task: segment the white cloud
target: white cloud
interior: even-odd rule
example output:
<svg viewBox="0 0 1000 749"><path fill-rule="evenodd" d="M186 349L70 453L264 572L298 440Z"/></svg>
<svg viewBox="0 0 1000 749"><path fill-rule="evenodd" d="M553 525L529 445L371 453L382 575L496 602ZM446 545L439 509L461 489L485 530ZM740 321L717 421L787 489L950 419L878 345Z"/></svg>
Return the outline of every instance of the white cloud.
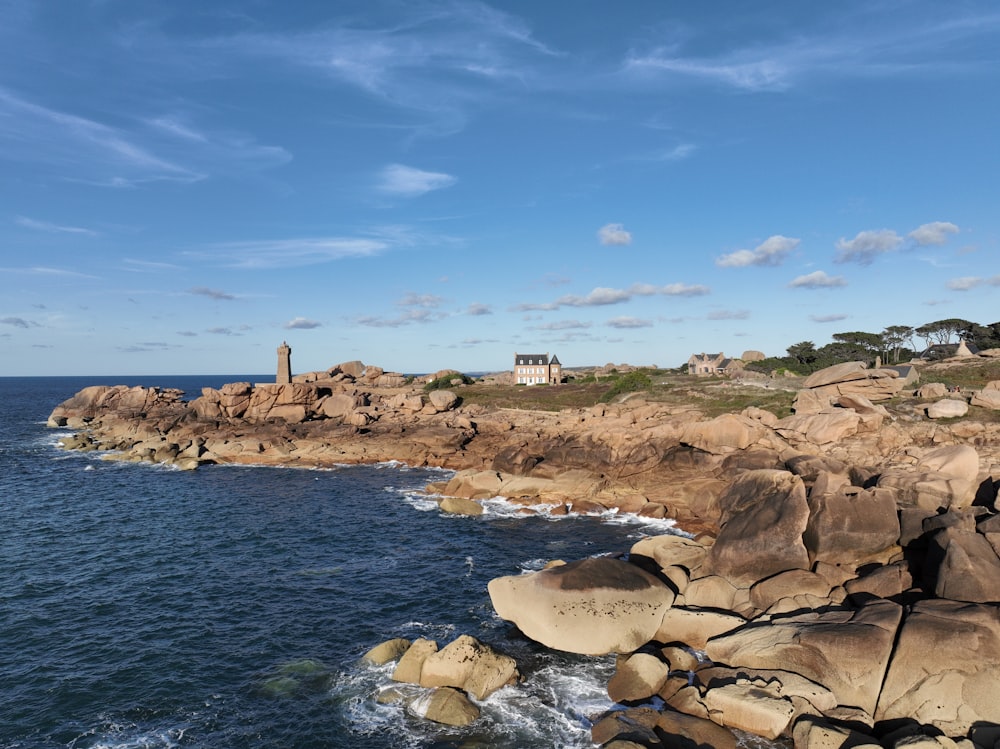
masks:
<svg viewBox="0 0 1000 749"><path fill-rule="evenodd" d="M958 226L949 222L933 222L922 225L908 234L908 236L921 246L939 246L943 245L948 241L949 235L959 233L960 230Z"/></svg>
<svg viewBox="0 0 1000 749"><path fill-rule="evenodd" d="M447 174L427 171L399 164L392 164L383 169L379 177L378 189L384 193L408 197L416 197L432 191L449 187L457 181L455 177Z"/></svg>
<svg viewBox="0 0 1000 749"><path fill-rule="evenodd" d="M597 234L602 245L611 246L621 246L630 245L632 241L632 235L624 228L623 224L617 223L609 223L600 228Z"/></svg>
<svg viewBox="0 0 1000 749"><path fill-rule="evenodd" d="M567 295L559 298L556 303L560 305L578 307L599 306L622 303L629 300L633 295L630 291L626 290L602 287L597 287L585 296Z"/></svg>
<svg viewBox="0 0 1000 749"><path fill-rule="evenodd" d="M621 329L632 329L649 327L653 327L653 321L625 316L620 316L608 320L606 324L610 327Z"/></svg>
<svg viewBox="0 0 1000 749"><path fill-rule="evenodd" d="M780 265L788 254L798 247L801 240L780 235L773 235L752 250L741 249L716 259L715 264L720 267L775 266Z"/></svg>
<svg viewBox="0 0 1000 749"><path fill-rule="evenodd" d="M838 253L835 259L836 263L856 262L862 265L870 265L878 255L896 250L904 240L894 231L886 229L878 230L860 231L852 241L844 238L839 239L836 245Z"/></svg>
<svg viewBox="0 0 1000 749"><path fill-rule="evenodd" d="M527 303L519 304L511 308L514 311L552 311L564 306L577 307L601 306L624 303L637 296L652 296L656 295L675 296L697 296L709 294L710 290L708 286L678 283L670 284L661 287L646 283L635 283L627 289L597 287L585 296L573 295L564 295L553 302L545 303Z"/></svg>
<svg viewBox="0 0 1000 749"><path fill-rule="evenodd" d="M990 278L974 277L963 277L950 280L946 285L949 289L957 291L967 291L984 285L995 286L1000 286L1000 274Z"/></svg>
<svg viewBox="0 0 1000 749"><path fill-rule="evenodd" d="M318 328L322 325L320 322L306 318L300 317L296 317L283 325L283 328L290 330L305 330Z"/></svg>
<svg viewBox="0 0 1000 749"><path fill-rule="evenodd" d="M841 276L830 276L823 271L816 271L809 274L800 276L796 278L787 285L792 288L828 288L843 287L847 285L846 280Z"/></svg>
<svg viewBox="0 0 1000 749"><path fill-rule="evenodd" d="M481 316L493 314L492 306L479 303L471 303L466 310L466 314L470 316Z"/></svg>
<svg viewBox="0 0 1000 749"><path fill-rule="evenodd" d="M675 283L663 287L662 294L670 296L700 296L709 294L711 291L709 287L702 285L689 285L681 283Z"/></svg>
<svg viewBox="0 0 1000 749"><path fill-rule="evenodd" d="M827 315L810 315L810 319L815 322L822 323L827 323L841 321L848 318L848 315L844 314L831 314Z"/></svg>

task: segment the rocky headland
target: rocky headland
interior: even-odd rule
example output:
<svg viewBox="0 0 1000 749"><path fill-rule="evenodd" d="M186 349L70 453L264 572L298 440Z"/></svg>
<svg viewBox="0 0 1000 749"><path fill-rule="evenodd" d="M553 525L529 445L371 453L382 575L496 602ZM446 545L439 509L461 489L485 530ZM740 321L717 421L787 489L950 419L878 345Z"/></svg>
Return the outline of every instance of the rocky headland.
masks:
<svg viewBox="0 0 1000 749"><path fill-rule="evenodd" d="M424 391L421 383L354 361L281 384L232 383L188 401L180 391L119 386L87 388L54 409L48 424L78 430L61 441L66 448L105 451L109 459L164 462L191 469L207 462L318 466L389 461L453 469L453 478L427 488L447 511L476 514L479 500L500 495L524 505L524 512L627 512L675 519L686 533L644 539L620 556L556 564L532 575L494 579L488 589L496 612L530 638L552 648L586 654L618 653L618 668L607 689L622 709L595 720L594 743L613 747L736 746L732 728L770 738L788 737L796 747L921 746L994 747L1000 739L1000 522L996 507L1000 458L1000 380L950 393L943 385L906 385L895 371L850 363L816 373L801 383L793 415L783 417L755 406L709 418L694 404L662 403L637 395L622 402L550 412L464 404L458 374L451 389ZM388 643L371 662L397 661L397 680L433 689L410 697L429 718L460 723L476 720L475 701L520 678L515 665L482 644L462 638L439 652L430 641Z"/></svg>

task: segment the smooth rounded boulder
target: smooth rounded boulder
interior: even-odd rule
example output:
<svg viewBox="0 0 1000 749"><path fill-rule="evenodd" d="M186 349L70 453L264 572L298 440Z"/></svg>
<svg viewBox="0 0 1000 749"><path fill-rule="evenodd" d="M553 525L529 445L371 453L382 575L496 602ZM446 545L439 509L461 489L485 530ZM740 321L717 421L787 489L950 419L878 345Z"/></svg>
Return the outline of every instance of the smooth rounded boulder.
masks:
<svg viewBox="0 0 1000 749"><path fill-rule="evenodd" d="M596 557L529 574L496 578L488 583L488 591L495 610L500 617L515 624L528 637L550 648L586 655L632 652L650 640L657 631L666 612L675 600L673 591L657 578L634 565L609 557Z"/></svg>

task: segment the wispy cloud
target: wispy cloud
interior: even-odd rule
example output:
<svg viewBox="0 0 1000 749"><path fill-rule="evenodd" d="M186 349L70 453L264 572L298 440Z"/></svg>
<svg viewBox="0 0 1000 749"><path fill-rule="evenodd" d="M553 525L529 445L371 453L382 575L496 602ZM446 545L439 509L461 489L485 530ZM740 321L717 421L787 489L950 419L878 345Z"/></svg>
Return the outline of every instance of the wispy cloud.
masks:
<svg viewBox="0 0 1000 749"><path fill-rule="evenodd" d="M149 342L143 342L117 347L118 351L129 354L136 354L167 351L178 347L178 345L160 341L153 341Z"/></svg>
<svg viewBox="0 0 1000 749"><path fill-rule="evenodd" d="M22 268L8 267L0 267L0 272L7 273L71 278L96 280L100 277L89 274L60 268L55 268L43 266L35 266Z"/></svg>
<svg viewBox="0 0 1000 749"><path fill-rule="evenodd" d="M511 311L547 311L556 310L562 307L593 307L625 303L636 297L645 297L657 295L686 297L706 295L710 293L709 287L701 285L692 285L677 283L660 286L643 283L636 283L626 289L620 289L604 287L597 287L584 296L574 295L565 295L552 302L540 303L524 303L513 306Z"/></svg>
<svg viewBox="0 0 1000 749"><path fill-rule="evenodd" d="M437 4L407 4L397 7L391 23L358 24L351 20L333 21L320 30L302 33L246 33L204 41L196 51L208 48L230 52L236 65L242 59L273 59L314 72L336 83L352 87L392 107L407 110L423 121L412 125L419 131L430 131L436 134L455 132L464 126L469 109L515 85L521 89L535 79L534 62L559 58L561 54L537 39L522 20L481 2Z"/></svg>
<svg viewBox="0 0 1000 749"><path fill-rule="evenodd" d="M37 326L37 323L30 322L24 318L11 316L13 317L8 317L0 318L0 324L8 325L26 329L32 327Z"/></svg>
<svg viewBox="0 0 1000 749"><path fill-rule="evenodd" d="M856 262L862 265L870 265L878 256L898 249L904 240L893 230L883 229L879 230L860 231L851 241L841 237L836 244L838 252L833 262L839 263Z"/></svg>
<svg viewBox="0 0 1000 749"><path fill-rule="evenodd" d="M493 311L492 306L479 303L471 303L466 309L465 314L471 316L479 316L492 315Z"/></svg>
<svg viewBox="0 0 1000 749"><path fill-rule="evenodd" d="M791 288L804 288L808 289L829 288L834 288L847 286L846 280L841 276L830 276L824 271L816 271L809 274L803 275L796 278L787 285Z"/></svg>
<svg viewBox="0 0 1000 749"><path fill-rule="evenodd" d="M405 197L416 197L432 191L446 188L451 186L457 182L457 178L449 174L427 171L399 164L392 164L387 166L379 173L377 189L383 193Z"/></svg>
<svg viewBox="0 0 1000 749"><path fill-rule="evenodd" d="M85 228L58 224L32 219L27 217L20 216L15 219L16 224L25 228L52 233L63 233L83 235L94 237L99 236L99 233L93 230Z"/></svg>
<svg viewBox="0 0 1000 749"><path fill-rule="evenodd" d="M297 317L285 323L282 327L288 330L306 330L318 328L323 324L317 321L302 317Z"/></svg>
<svg viewBox="0 0 1000 749"><path fill-rule="evenodd" d="M228 327L214 327L205 330L206 333L214 335L227 336L240 336L242 333L237 332Z"/></svg>
<svg viewBox="0 0 1000 749"><path fill-rule="evenodd" d="M597 233L599 240L602 245L613 246L621 246L630 245L632 241L632 234L626 230L622 224L618 223L609 223L600 228Z"/></svg>
<svg viewBox="0 0 1000 749"><path fill-rule="evenodd" d="M220 290L206 287L196 287L189 289L187 293L196 296L204 296L217 301L226 300L235 300L236 296Z"/></svg>
<svg viewBox="0 0 1000 749"><path fill-rule="evenodd" d="M182 270L182 267L174 264L162 262L141 260L130 258L124 258L122 261L125 267L124 269L131 272L136 272L157 273L165 271L171 271Z"/></svg>
<svg viewBox="0 0 1000 749"><path fill-rule="evenodd" d="M953 279L947 282L946 287L955 291L967 291L984 286L1000 286L1000 274L989 278L978 277L972 276Z"/></svg>
<svg viewBox="0 0 1000 749"><path fill-rule="evenodd" d="M331 237L238 241L209 245L203 250L184 253L190 256L213 260L229 267L252 269L269 269L277 267L294 267L326 263L346 258L365 257L379 254L394 246L401 246L405 241L371 238Z"/></svg>
<svg viewBox="0 0 1000 749"><path fill-rule="evenodd" d="M606 325L613 328L624 329L633 329L651 327L653 326L653 322L649 320L625 316L619 316L608 320Z"/></svg>
<svg viewBox="0 0 1000 749"><path fill-rule="evenodd" d="M58 176L78 178L113 186L124 186L144 181L163 180L193 182L204 178L204 174L157 155L123 131L86 118L41 106L0 88L0 148L7 157L22 161L42 162L65 172Z"/></svg>
<svg viewBox="0 0 1000 749"><path fill-rule="evenodd" d="M922 225L908 234L908 237L912 239L918 246L940 246L946 244L950 235L959 233L960 230L958 226L950 222L930 222Z"/></svg>
<svg viewBox="0 0 1000 749"><path fill-rule="evenodd" d="M706 319L715 321L722 320L743 320L748 319L751 315L750 310L715 310L707 314Z"/></svg>
<svg viewBox="0 0 1000 749"><path fill-rule="evenodd" d="M801 240L780 235L773 235L752 250L742 249L722 256L716 259L715 264L720 267L775 266L780 265L788 255L800 245Z"/></svg>
<svg viewBox="0 0 1000 749"><path fill-rule="evenodd" d="M588 329L592 327L592 323L578 320L565 320L541 324L533 326L529 326L529 330L556 331L579 330Z"/></svg>
<svg viewBox="0 0 1000 749"><path fill-rule="evenodd" d="M841 321L847 319L849 316L845 314L829 314L827 315L810 315L809 319L818 323L828 323Z"/></svg>
<svg viewBox="0 0 1000 749"><path fill-rule="evenodd" d="M1000 26L1000 14L992 11L964 13L949 10L938 15L914 15L904 19L888 5L872 4L859 13L840 13L836 19L815 16L815 30L798 31L795 36L779 37L740 48L730 48L716 56L687 56L680 44L631 51L623 66L627 73L655 78L704 80L748 92L783 92L819 75L829 78L873 78L911 76L942 68L971 69L978 63L967 60L961 53L976 38L985 39Z"/></svg>
<svg viewBox="0 0 1000 749"><path fill-rule="evenodd" d="M405 310L402 314L395 317L361 316L354 319L356 324L368 327L385 328L395 328L413 324L429 323L443 318L442 314L426 308L413 308Z"/></svg>
<svg viewBox="0 0 1000 749"><path fill-rule="evenodd" d="M11 159L46 165L57 178L116 188L126 188L159 181L186 183L197 182L214 175L267 168L287 163L292 155L282 147L262 145L244 134L198 132L178 118L163 117L138 120L129 115L118 117L116 126L38 104L8 89L0 88L0 153ZM58 230L75 229L53 225Z"/></svg>
<svg viewBox="0 0 1000 749"><path fill-rule="evenodd" d="M402 307L416 307L428 309L434 309L439 307L445 301L442 297L431 294L421 294L410 292L400 299L396 304Z"/></svg>

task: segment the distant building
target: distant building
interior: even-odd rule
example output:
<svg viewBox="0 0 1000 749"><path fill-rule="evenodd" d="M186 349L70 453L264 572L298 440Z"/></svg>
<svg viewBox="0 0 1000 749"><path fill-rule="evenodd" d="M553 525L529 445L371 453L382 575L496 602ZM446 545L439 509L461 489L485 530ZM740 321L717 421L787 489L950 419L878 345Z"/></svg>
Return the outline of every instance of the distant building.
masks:
<svg viewBox="0 0 1000 749"><path fill-rule="evenodd" d="M290 361L291 349L285 341L277 348L278 360L276 384L290 384L292 380L291 377L291 366Z"/></svg>
<svg viewBox="0 0 1000 749"><path fill-rule="evenodd" d="M893 370L899 374L899 380L905 385L917 384L920 380L919 371L913 365L907 364L897 365L883 366L882 369Z"/></svg>
<svg viewBox="0 0 1000 749"><path fill-rule="evenodd" d="M720 352L716 354L693 354L687 362L689 374L702 377L711 376L729 376L743 369L743 361L727 358L724 353Z"/></svg>
<svg viewBox="0 0 1000 749"><path fill-rule="evenodd" d="M936 344L929 347L922 352L919 357L922 360L939 360L948 358L977 356L980 350L974 344L961 340L957 343L951 344Z"/></svg>
<svg viewBox="0 0 1000 749"><path fill-rule="evenodd" d="M545 384L559 384L562 380L562 369L561 364L555 355L543 354L521 354L515 352L514 371L514 383L528 385Z"/></svg>

